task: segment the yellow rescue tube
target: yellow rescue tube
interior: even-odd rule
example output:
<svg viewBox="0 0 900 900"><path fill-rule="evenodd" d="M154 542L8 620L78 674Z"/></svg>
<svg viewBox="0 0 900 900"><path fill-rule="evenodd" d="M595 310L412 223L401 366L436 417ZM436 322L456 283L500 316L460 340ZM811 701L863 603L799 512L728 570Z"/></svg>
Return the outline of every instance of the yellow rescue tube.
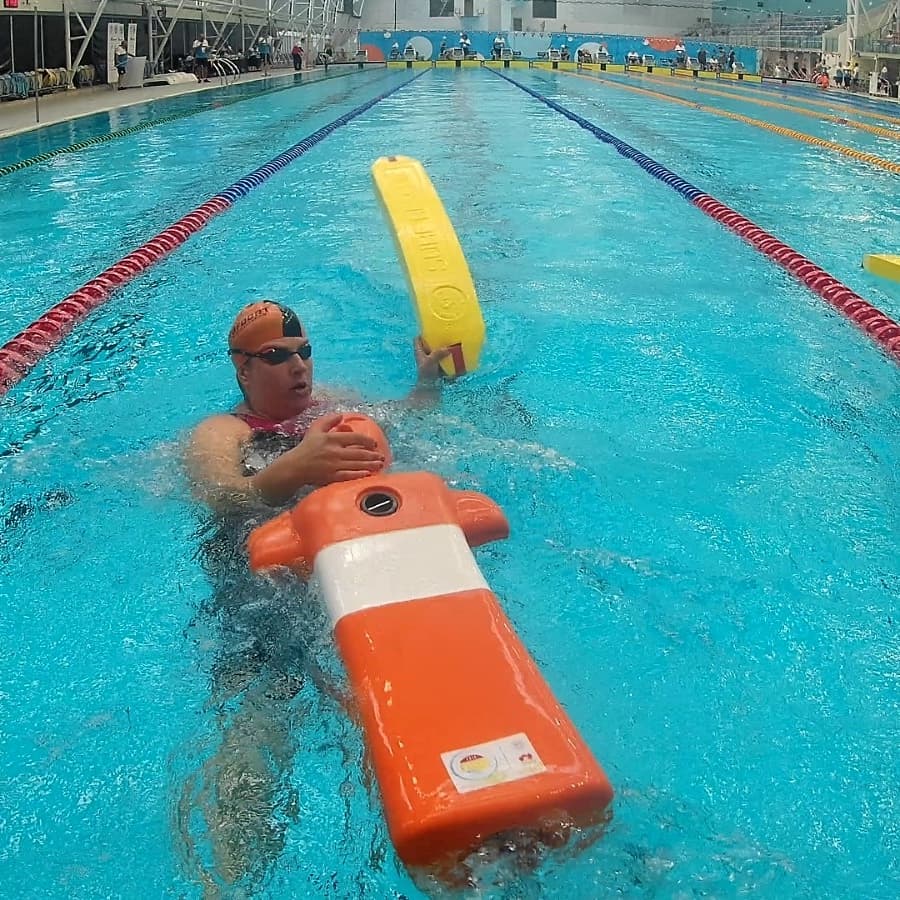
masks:
<svg viewBox="0 0 900 900"><path fill-rule="evenodd" d="M444 372L454 377L477 369L485 337L485 327L476 292L464 254L452 224L431 181L420 162L409 157L392 156L377 159L372 167L372 176L405 269L412 299L416 309L421 335L430 348L449 347L452 354L441 363Z"/></svg>
<svg viewBox="0 0 900 900"><path fill-rule="evenodd" d="M893 281L900 282L900 255L884 254L866 254L863 259L863 265L866 270L876 275Z"/></svg>

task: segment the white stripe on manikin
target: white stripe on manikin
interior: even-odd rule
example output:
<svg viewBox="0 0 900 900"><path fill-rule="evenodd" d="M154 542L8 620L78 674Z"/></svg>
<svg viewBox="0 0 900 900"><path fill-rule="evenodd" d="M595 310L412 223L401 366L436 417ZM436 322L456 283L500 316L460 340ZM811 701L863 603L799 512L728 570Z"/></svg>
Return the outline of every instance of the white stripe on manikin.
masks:
<svg viewBox="0 0 900 900"><path fill-rule="evenodd" d="M322 589L332 622L336 624L343 616L364 609L475 589L488 589L487 584L477 565L461 529L455 525L435 525L384 533L339 542L322 549L315 558L314 570Z"/></svg>

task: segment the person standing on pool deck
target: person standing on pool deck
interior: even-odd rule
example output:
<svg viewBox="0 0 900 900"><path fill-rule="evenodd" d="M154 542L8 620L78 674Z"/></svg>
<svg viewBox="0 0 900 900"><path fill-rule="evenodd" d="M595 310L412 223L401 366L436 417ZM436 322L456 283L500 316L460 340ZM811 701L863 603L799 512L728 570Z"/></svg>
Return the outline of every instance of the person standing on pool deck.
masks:
<svg viewBox="0 0 900 900"><path fill-rule="evenodd" d="M117 85L117 89L122 89L122 83L126 73L129 54L124 40L116 48L114 54L114 62L118 74Z"/></svg>
<svg viewBox="0 0 900 900"><path fill-rule="evenodd" d="M328 432L339 420L340 400L333 394L313 390L313 351L308 332L293 310L271 301L260 301L241 309L229 333L228 347L243 400L232 412L207 417L194 431L185 458L196 493L213 511L197 554L213 586L189 630L198 632L198 644L215 646L208 705L220 726L214 750L200 763L192 763L180 789L176 815L182 852L192 874L212 892L260 880L284 847L286 824L296 801L289 773L296 749L292 731L298 704L311 702L298 694L309 679L318 687L313 696L330 696L335 692L308 649L327 626L316 620L314 611L298 602L294 586L287 593L249 573L244 546L251 529L318 485L364 477L382 468L384 461L371 439L350 433ZM436 403L440 393L440 361L450 353L444 348L430 352L418 337L413 345L419 380L409 399L417 407ZM208 854L197 847L202 838L208 843ZM214 628L218 638L211 641L205 632Z"/></svg>
<svg viewBox="0 0 900 900"><path fill-rule="evenodd" d="M267 35L260 38L258 46L258 51L260 58L264 75L268 75L272 52L272 38Z"/></svg>
<svg viewBox="0 0 900 900"><path fill-rule="evenodd" d="M209 82L209 65L208 61L209 53L209 46L205 34L193 42L194 73L199 81Z"/></svg>

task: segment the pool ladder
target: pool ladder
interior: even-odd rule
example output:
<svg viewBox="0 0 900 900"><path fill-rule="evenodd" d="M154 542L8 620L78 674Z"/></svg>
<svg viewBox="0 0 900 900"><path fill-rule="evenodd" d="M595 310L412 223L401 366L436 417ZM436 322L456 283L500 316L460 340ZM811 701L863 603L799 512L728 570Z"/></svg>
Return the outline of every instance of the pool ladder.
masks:
<svg viewBox="0 0 900 900"><path fill-rule="evenodd" d="M239 78L241 73L239 68L235 63L227 59L222 58L218 59L211 59L209 62L210 66L219 78L226 85L233 83Z"/></svg>

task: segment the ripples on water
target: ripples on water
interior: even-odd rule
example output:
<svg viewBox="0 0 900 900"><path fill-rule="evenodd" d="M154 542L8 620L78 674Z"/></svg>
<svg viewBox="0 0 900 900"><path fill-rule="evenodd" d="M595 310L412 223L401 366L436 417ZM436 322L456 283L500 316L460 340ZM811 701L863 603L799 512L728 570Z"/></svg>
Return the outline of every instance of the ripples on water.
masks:
<svg viewBox="0 0 900 900"><path fill-rule="evenodd" d="M41 896L201 895L203 880L245 862L247 892L259 896L682 897L894 897L896 709L897 372L836 315L661 185L499 79L478 72L430 74L327 140L100 309L0 405L0 546L5 835L0 851L0 885L39 884ZM399 469L425 468L500 501L513 526L510 539L477 552L485 576L618 790L613 817L600 841L545 856L495 845L470 861L468 888L413 880L394 857L317 593L281 576L269 581L249 577L239 548L192 502L179 465L185 436L199 419L236 401L222 337L237 307L262 295L296 304L314 336L318 379L358 389L389 429ZM90 187L83 157L28 171L29 207L54 240L12 235L4 326L8 334L135 243L333 117L407 76L387 74L361 82L349 79L207 113L153 132L136 158L124 140L103 149L104 192ZM439 187L478 280L490 337L482 369L446 390L441 409L428 413L387 411L410 388L412 319L399 269L368 179L372 159L394 151L422 157ZM720 152L744 139L728 124L692 125L691 111L544 76L518 75L751 214L837 274L857 268L859 248L838 228L819 238L802 223L826 207L830 184L798 176L776 190L748 191L778 175L766 153ZM892 225L881 185L846 165L840 172L867 248ZM784 166L803 173L803 156L777 143ZM215 602L240 596L236 617ZM210 804L218 784L227 803Z"/></svg>

